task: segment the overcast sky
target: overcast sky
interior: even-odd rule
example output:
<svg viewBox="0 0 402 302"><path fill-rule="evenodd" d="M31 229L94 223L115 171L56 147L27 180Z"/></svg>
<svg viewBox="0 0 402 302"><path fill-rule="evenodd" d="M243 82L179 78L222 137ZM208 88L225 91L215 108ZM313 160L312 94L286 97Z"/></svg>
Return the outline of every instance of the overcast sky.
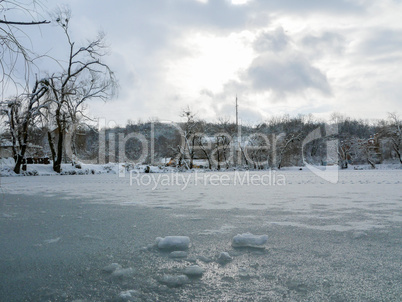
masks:
<svg viewBox="0 0 402 302"><path fill-rule="evenodd" d="M128 0L110 1L88 0L50 1L45 2L45 8L50 10L63 3L68 3L73 15L71 22L72 35L77 42L96 36L99 29L106 33L111 52L106 61L115 72L120 84L119 95L105 104L98 101L90 103L89 111L92 116L103 117L123 125L130 119L134 121L157 117L162 120L178 121L181 110L187 106L197 112L198 117L212 121L222 117L230 117L234 120L234 104L237 93L239 101L240 119L249 122L260 122L273 115L288 113L292 115L312 113L318 117L327 117L333 112L340 112L353 117L372 118L385 118L388 112L400 111L402 100L402 24L401 20L402 4L400 0L263 0ZM61 33L55 26L42 30L41 37L32 36L33 41L40 41L51 55L57 57L62 44L57 42Z"/></svg>

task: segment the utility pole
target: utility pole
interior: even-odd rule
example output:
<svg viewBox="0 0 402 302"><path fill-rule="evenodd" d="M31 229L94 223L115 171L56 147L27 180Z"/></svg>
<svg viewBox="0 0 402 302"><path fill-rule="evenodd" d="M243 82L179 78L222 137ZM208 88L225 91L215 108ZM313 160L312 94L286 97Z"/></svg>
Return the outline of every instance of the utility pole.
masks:
<svg viewBox="0 0 402 302"><path fill-rule="evenodd" d="M237 93L236 95L236 106L235 104L236 110L236 128L238 128L238 102Z"/></svg>
<svg viewBox="0 0 402 302"><path fill-rule="evenodd" d="M236 125L237 135L236 139L237 143L235 149L236 149L237 165L240 165L242 160L241 155L241 144L240 146L241 140L241 126L239 129L238 118L238 102L237 93L236 96L235 106L236 110Z"/></svg>

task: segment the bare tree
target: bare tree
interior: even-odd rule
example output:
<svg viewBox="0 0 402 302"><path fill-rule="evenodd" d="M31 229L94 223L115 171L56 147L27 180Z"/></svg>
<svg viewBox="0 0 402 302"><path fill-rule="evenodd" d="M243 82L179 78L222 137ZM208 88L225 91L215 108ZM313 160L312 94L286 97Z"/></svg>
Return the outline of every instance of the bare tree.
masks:
<svg viewBox="0 0 402 302"><path fill-rule="evenodd" d="M216 127L217 133L214 134L214 147L211 154L211 157L216 164L217 169L220 170L221 168L221 164L224 164L228 169L233 161L233 135L236 129L235 124L230 123L229 118L219 118Z"/></svg>
<svg viewBox="0 0 402 302"><path fill-rule="evenodd" d="M21 171L21 166L23 163L28 143L29 131L29 127L35 124L36 119L40 117L43 113L43 110L47 108L47 104L41 102L48 90L48 81L45 79L40 81L36 81L31 93L27 95L23 95L19 97L6 101L0 103L0 114L6 117L6 123L11 134L12 146L12 150L15 161L14 173L19 174Z"/></svg>
<svg viewBox="0 0 402 302"><path fill-rule="evenodd" d="M30 71L34 61L38 55L34 54L29 48L24 45L24 41L30 41L30 39L23 29L25 27L46 24L51 22L44 20L37 20L37 7L40 6L40 2L34 0L25 2L9 0L0 0L0 71L1 97L3 100L4 94L12 90L17 93L18 87L22 87L24 91L28 91L28 80ZM7 17L15 11L22 12L27 16L27 20L14 20ZM13 85L14 89L10 89Z"/></svg>
<svg viewBox="0 0 402 302"><path fill-rule="evenodd" d="M210 153L212 147L211 146L211 139L205 134L207 133L203 133L199 135L198 135L196 140L199 148L203 153L208 162L208 168L211 169L212 169L212 161Z"/></svg>
<svg viewBox="0 0 402 302"><path fill-rule="evenodd" d="M278 144L279 150L277 168L281 169L282 166L285 153L289 150L292 145L293 144L298 141L301 141L302 135L302 133L289 133L291 134L280 136L278 136Z"/></svg>
<svg viewBox="0 0 402 302"><path fill-rule="evenodd" d="M389 113L388 116L388 122L384 125L380 131L380 136L383 137L387 138L390 142L393 150L396 154L401 164L402 164L402 121L398 116L396 113Z"/></svg>
<svg viewBox="0 0 402 302"><path fill-rule="evenodd" d="M184 143L177 146L178 153L179 159L179 166L182 162L183 161L188 169L192 169L194 165L194 161L195 153L197 146L198 135L200 128L200 122L195 119L196 114L188 107L182 110L182 112L180 116L185 119L184 123L182 125L182 132ZM186 158L189 158L189 163L186 162Z"/></svg>
<svg viewBox="0 0 402 302"><path fill-rule="evenodd" d="M225 164L227 169L228 167L229 169L230 161L230 157L229 157L232 139L228 133L224 132L219 132L214 135L214 140L215 146L212 153L212 157L216 163L218 171L219 170L221 169L221 164Z"/></svg>
<svg viewBox="0 0 402 302"><path fill-rule="evenodd" d="M66 65L61 72L50 75L48 99L51 105L49 112L49 118L51 122L48 133L49 144L53 161L53 170L60 173L63 154L64 141L67 131L71 130L80 117L84 116L83 107L86 102L92 99L99 99L106 100L114 94L116 86L115 76L109 67L102 60L107 48L104 43L104 35L100 34L94 41L90 41L87 45L77 47L71 36L69 29L70 19L71 15L70 11L60 11L56 16L56 21L62 29L66 38L69 51Z"/></svg>
<svg viewBox="0 0 402 302"><path fill-rule="evenodd" d="M246 143L244 150L244 153L247 158L247 163L250 163L254 169L263 169L268 167L269 163L269 152L271 145L269 141L267 136L261 133L257 132L248 137Z"/></svg>
<svg viewBox="0 0 402 302"><path fill-rule="evenodd" d="M351 157L351 154L352 144L350 140L343 140L339 143L337 152L338 154L339 160L341 169L347 169L348 167L348 163Z"/></svg>

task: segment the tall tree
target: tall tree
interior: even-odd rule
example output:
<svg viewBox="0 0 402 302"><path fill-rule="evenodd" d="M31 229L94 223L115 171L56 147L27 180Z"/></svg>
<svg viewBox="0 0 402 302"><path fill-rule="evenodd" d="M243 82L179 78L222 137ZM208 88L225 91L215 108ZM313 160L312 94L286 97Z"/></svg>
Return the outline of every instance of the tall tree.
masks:
<svg viewBox="0 0 402 302"><path fill-rule="evenodd" d="M50 122L48 134L49 144L53 161L53 168L55 172L61 173L61 166L64 150L66 133L73 130L75 125L80 117L84 116L84 106L87 101L94 99L99 99L106 100L114 94L116 86L116 82L114 74L107 64L102 60L106 53L107 48L104 43L104 36L102 33L94 40L83 46L77 46L72 39L69 27L71 16L71 11L59 11L56 15L55 20L63 31L66 38L67 44L69 50L68 55L67 62L61 72L55 73L50 76L48 98L51 104L49 112L49 118Z"/></svg>
<svg viewBox="0 0 402 302"><path fill-rule="evenodd" d="M398 117L397 113L389 113L388 115L388 119L381 128L379 133L380 137L385 138L390 142L393 151L394 151L398 158L400 163L402 164L402 120Z"/></svg>
<svg viewBox="0 0 402 302"><path fill-rule="evenodd" d="M29 131L29 127L35 124L36 120L42 115L44 110L47 108L47 104L41 102L48 90L48 81L45 79L40 81L36 81L32 90L28 95L22 95L13 99L0 102L0 114L5 116L7 126L11 136L13 156L15 160L14 172L18 175L21 171L21 166L23 163L28 145Z"/></svg>

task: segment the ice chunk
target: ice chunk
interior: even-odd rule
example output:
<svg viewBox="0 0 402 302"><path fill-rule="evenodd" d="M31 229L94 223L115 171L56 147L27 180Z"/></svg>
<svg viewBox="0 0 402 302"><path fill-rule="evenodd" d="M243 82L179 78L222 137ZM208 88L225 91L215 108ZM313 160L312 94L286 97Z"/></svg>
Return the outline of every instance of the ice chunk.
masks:
<svg viewBox="0 0 402 302"><path fill-rule="evenodd" d="M193 266L186 267L184 270L184 274L188 276L194 276L192 277L200 276L204 273L204 269L197 265L191 265Z"/></svg>
<svg viewBox="0 0 402 302"><path fill-rule="evenodd" d="M218 257L218 262L222 264L224 264L233 260L233 258L228 254L230 253L225 252L221 252L219 256Z"/></svg>
<svg viewBox="0 0 402 302"><path fill-rule="evenodd" d="M189 278L185 275L165 275L160 279L160 283L167 285L169 287L178 287L183 285L189 282Z"/></svg>
<svg viewBox="0 0 402 302"><path fill-rule="evenodd" d="M126 290L128 291L124 291L120 292L119 296L120 301L138 301L139 292L135 290Z"/></svg>
<svg viewBox="0 0 402 302"><path fill-rule="evenodd" d="M267 242L268 240L268 236L266 235L254 235L250 233L245 233L243 234L239 234L233 237L232 244L233 247L247 247L260 248L264 248L264 246Z"/></svg>
<svg viewBox="0 0 402 302"><path fill-rule="evenodd" d="M123 278L132 276L134 274L134 270L131 268L127 268L123 269L118 269L114 271L113 270L112 277L119 278Z"/></svg>
<svg viewBox="0 0 402 302"><path fill-rule="evenodd" d="M183 251L174 251L170 253L169 256L171 258L187 258L188 254L187 252Z"/></svg>
<svg viewBox="0 0 402 302"><path fill-rule="evenodd" d="M117 263L113 263L111 264L110 264L106 266L102 269L103 271L109 273L113 273L114 271L122 269L122 266Z"/></svg>
<svg viewBox="0 0 402 302"><path fill-rule="evenodd" d="M159 249L178 250L185 250L189 248L190 242L190 238L186 236L167 236L163 238L160 237L156 238L156 242Z"/></svg>

